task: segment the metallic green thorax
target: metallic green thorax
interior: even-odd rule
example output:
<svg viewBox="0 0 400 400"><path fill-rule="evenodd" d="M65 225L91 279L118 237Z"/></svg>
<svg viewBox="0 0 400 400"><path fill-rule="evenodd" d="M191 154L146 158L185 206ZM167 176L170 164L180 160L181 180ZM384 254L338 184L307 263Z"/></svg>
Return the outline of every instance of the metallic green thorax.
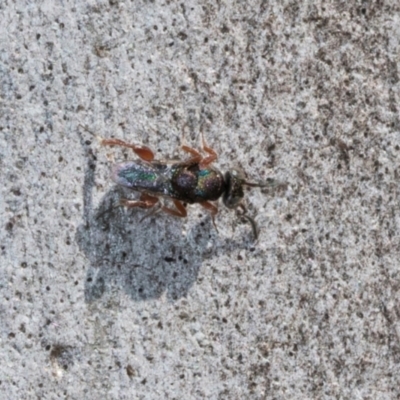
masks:
<svg viewBox="0 0 400 400"><path fill-rule="evenodd" d="M171 186L174 194L174 198L190 203L196 203L206 201L215 201L221 196L225 189L225 183L222 174L217 170L212 168L200 169L199 164L197 164L190 166L181 166L177 165L174 169L171 178Z"/></svg>

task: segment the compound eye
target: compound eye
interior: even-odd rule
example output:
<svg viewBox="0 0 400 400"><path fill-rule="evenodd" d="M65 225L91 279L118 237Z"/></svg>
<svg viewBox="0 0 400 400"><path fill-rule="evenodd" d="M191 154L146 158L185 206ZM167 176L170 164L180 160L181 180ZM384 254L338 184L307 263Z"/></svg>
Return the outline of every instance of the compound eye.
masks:
<svg viewBox="0 0 400 400"><path fill-rule="evenodd" d="M236 171L235 171L225 173L225 179L227 186L223 199L224 204L228 208L236 208L240 203L244 196L243 185L243 179L238 175Z"/></svg>

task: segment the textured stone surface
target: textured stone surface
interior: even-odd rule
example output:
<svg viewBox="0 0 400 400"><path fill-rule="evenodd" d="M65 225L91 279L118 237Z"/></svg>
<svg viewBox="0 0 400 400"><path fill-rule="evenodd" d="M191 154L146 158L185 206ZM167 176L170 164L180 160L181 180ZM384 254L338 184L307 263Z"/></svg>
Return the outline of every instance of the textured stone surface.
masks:
<svg viewBox="0 0 400 400"><path fill-rule="evenodd" d="M399 399L400 375L399 171L400 135L399 108L400 8L397 1L194 1L40 1L0 1L0 244L0 391L6 399L322 399ZM252 180L273 177L282 183L275 189L252 189L247 195L248 208L261 228L259 242L252 244L250 227L221 206L216 232L207 213L197 206L189 206L189 218L181 220L161 214L140 222L144 211L112 209L113 202L127 194L109 181L110 160L133 156L126 151L104 148L80 126L86 126L103 137L116 137L153 147L160 158L185 157L179 148L182 141L198 147L201 131L220 156L217 165L223 170L240 166Z"/></svg>

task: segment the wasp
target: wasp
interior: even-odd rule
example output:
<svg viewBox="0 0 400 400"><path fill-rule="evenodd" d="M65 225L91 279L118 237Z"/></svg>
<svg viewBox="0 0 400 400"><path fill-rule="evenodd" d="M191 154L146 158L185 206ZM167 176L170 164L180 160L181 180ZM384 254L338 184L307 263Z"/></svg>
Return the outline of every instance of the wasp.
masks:
<svg viewBox="0 0 400 400"><path fill-rule="evenodd" d="M112 180L117 184L141 193L138 200L121 199L119 206L124 206L128 208L134 208L151 209L145 217L151 215L160 210L176 217L187 217L187 212L184 203L192 204L197 203L210 213L215 228L215 217L219 211L216 202L221 197L224 204L228 209L242 209L241 215L250 222L255 238L257 239L259 231L255 220L246 214L246 209L242 201L244 197L244 187L261 187L270 186L270 183L254 183L246 181L243 175L236 170L232 169L224 174L212 165L219 157L216 152L206 144L202 135L203 152L208 155L204 156L194 148L184 145L180 148L191 156L184 161L157 161L153 151L147 146L131 144L116 138L98 138L103 146L119 146L131 149L140 159L117 164L113 167ZM174 208L161 205L159 201L160 197L172 199Z"/></svg>

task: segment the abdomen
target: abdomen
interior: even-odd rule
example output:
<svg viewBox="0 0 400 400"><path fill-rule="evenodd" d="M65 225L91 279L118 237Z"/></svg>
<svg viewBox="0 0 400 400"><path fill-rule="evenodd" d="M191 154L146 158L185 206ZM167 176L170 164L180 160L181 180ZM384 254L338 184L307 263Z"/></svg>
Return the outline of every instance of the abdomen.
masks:
<svg viewBox="0 0 400 400"><path fill-rule="evenodd" d="M151 193L159 195L165 195L168 190L168 183L163 173L166 168L165 166L151 163L139 160L136 161L126 162L114 166L112 174L112 178L114 182L122 186L138 191Z"/></svg>

